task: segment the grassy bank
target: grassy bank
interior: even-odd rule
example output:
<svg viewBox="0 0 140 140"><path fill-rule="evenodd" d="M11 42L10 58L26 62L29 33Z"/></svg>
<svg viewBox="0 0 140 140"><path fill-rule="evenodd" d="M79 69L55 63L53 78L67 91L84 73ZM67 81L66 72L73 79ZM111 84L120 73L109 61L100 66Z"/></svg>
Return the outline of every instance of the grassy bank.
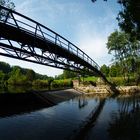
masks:
<svg viewBox="0 0 140 140"><path fill-rule="evenodd" d="M111 81L109 82L113 83L118 86L133 86L137 84L137 79L136 78L131 76L128 80L124 79L124 77L107 77L108 81ZM92 76L93 77L88 77L82 78L80 79L82 84L87 85L91 85L95 83L100 85L104 85L104 83L101 79L100 77L96 77ZM139 86L140 84L140 83L138 84Z"/></svg>
<svg viewBox="0 0 140 140"><path fill-rule="evenodd" d="M45 80L37 80L33 81L32 86L37 87L52 88L62 88L69 87L73 87L73 83L72 80L68 79L64 79L66 80L51 80L53 81Z"/></svg>

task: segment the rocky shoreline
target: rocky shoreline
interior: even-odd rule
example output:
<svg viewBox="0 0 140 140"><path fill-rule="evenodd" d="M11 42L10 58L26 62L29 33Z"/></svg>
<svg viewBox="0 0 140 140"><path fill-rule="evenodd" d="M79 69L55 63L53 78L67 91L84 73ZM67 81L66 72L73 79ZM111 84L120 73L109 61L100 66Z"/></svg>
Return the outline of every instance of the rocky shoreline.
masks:
<svg viewBox="0 0 140 140"><path fill-rule="evenodd" d="M106 85L99 85L95 87L96 86L90 86L92 85L86 86L81 85L79 86L75 86L74 89L78 91L83 92L86 94L109 94L111 93L110 88ZM117 88L121 94L135 94L140 93L140 86L118 86Z"/></svg>
<svg viewBox="0 0 140 140"><path fill-rule="evenodd" d="M41 92L37 92L36 96L37 95L40 98L44 100L44 101L53 105L55 105L59 103L76 97L77 96L84 94L87 95L96 95L100 96L105 97L109 95L112 95L112 92L111 92L109 87L106 85L99 85L95 87L95 86L90 85L88 86L80 85L78 86L74 86L73 89L67 89L51 91ZM119 95L131 95L140 93L140 86L121 86L117 87L117 88L121 94Z"/></svg>

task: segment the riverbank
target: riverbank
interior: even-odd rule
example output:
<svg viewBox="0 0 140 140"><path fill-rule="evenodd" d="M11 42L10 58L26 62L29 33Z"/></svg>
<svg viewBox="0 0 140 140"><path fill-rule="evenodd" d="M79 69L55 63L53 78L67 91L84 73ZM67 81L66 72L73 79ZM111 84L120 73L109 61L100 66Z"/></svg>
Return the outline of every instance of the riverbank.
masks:
<svg viewBox="0 0 140 140"><path fill-rule="evenodd" d="M111 94L110 88L106 85L99 85L95 87L96 86L90 86L92 85L87 86L81 85L79 86L75 86L74 89L80 92L84 92L86 94ZM116 87L118 91L122 94L131 94L129 95L133 94L140 93L140 86L118 86Z"/></svg>
<svg viewBox="0 0 140 140"><path fill-rule="evenodd" d="M99 87L99 85L95 87L96 86L87 86L79 85L81 86L77 86L72 89L64 89L60 90L46 91L34 93L45 102L46 102L52 105L55 105L61 102L71 99L75 97L83 94L88 95L96 95L94 96L99 95L102 97L107 97L107 96L112 94L109 87L105 85L100 85ZM122 95L129 95L136 94L140 93L140 87L136 86L121 86L117 87L117 88L121 94Z"/></svg>

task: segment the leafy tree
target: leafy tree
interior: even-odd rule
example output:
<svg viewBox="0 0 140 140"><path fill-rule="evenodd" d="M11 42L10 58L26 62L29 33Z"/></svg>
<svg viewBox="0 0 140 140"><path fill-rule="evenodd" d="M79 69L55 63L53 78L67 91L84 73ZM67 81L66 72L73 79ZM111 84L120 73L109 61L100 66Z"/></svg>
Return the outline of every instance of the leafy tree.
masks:
<svg viewBox="0 0 140 140"><path fill-rule="evenodd" d="M105 65L101 66L101 69L100 69L102 73L104 73L107 78L109 74L109 67L104 64Z"/></svg>
<svg viewBox="0 0 140 140"><path fill-rule="evenodd" d="M0 0L0 5L5 7L13 9L15 6L16 5L12 2L10 1L12 0Z"/></svg>
<svg viewBox="0 0 140 140"><path fill-rule="evenodd" d="M5 75L2 70L1 72L0 70L0 83L3 83Z"/></svg>
<svg viewBox="0 0 140 140"><path fill-rule="evenodd" d="M21 73L21 69L16 67L15 66L11 72L10 78L8 79L8 83L14 85L25 85L27 81L26 76L25 76Z"/></svg>
<svg viewBox="0 0 140 140"><path fill-rule="evenodd" d="M9 64L4 62L0 62L0 71L3 71L5 73L9 73L11 70L11 68Z"/></svg>
<svg viewBox="0 0 140 140"><path fill-rule="evenodd" d="M27 80L29 81L33 81L35 78L35 72L33 70L29 69L28 68L26 75Z"/></svg>
<svg viewBox="0 0 140 140"><path fill-rule="evenodd" d="M47 80L49 77L47 75L43 75L38 73L35 73L35 79Z"/></svg>
<svg viewBox="0 0 140 140"><path fill-rule="evenodd" d="M116 68L116 72L117 70L116 76L119 77L123 75L123 73L122 68L120 63L115 63L114 65Z"/></svg>
<svg viewBox="0 0 140 140"><path fill-rule="evenodd" d="M64 70L63 73L57 76L55 76L55 79L65 79L77 77L77 73L73 72L74 71Z"/></svg>
<svg viewBox="0 0 140 140"><path fill-rule="evenodd" d="M116 31L112 33L108 38L107 46L108 50L109 54L110 53L114 52L114 55L115 59L120 61L120 60L124 58L126 54L125 54L128 50L129 48L130 50L129 45L129 36L123 32Z"/></svg>
<svg viewBox="0 0 140 140"><path fill-rule="evenodd" d="M122 6L122 11L119 12L118 16L117 20L118 18L120 28L126 32L127 33L131 34L132 39L133 38L137 37L136 38L140 40L140 1L138 0L118 0L118 1Z"/></svg>
<svg viewBox="0 0 140 140"><path fill-rule="evenodd" d="M117 75L117 69L115 65L113 65L110 67L109 76L114 77L118 76Z"/></svg>
<svg viewBox="0 0 140 140"><path fill-rule="evenodd" d="M8 8L14 10L15 6L15 4L10 0L0 0L0 5ZM7 11L6 11L2 9L0 9L0 18L1 20L5 20L6 14L7 16Z"/></svg>
<svg viewBox="0 0 140 140"><path fill-rule="evenodd" d="M76 73L71 71L65 70L63 72L63 78L65 79L72 78L76 77Z"/></svg>
<svg viewBox="0 0 140 140"><path fill-rule="evenodd" d="M123 71L122 72L124 75L125 80L127 77L129 81L129 74L133 71L135 71L136 72L134 68L137 67L133 65L136 65L137 60L140 59L140 42L137 40L130 41L130 35L125 33L126 32L122 32L116 31L112 33L108 38L107 46L108 50L108 52L114 54L115 62L119 62L117 63L120 64L120 68L121 67Z"/></svg>

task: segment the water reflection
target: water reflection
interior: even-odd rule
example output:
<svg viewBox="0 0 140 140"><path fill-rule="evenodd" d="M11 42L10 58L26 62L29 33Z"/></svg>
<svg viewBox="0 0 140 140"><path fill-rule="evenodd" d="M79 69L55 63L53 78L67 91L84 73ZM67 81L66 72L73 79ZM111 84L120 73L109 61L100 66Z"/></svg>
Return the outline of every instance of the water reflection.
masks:
<svg viewBox="0 0 140 140"><path fill-rule="evenodd" d="M68 139L93 140L91 139L108 140L140 140L140 96L118 97L111 98L101 94L93 96L78 96L66 101L60 103L54 106L51 106L45 102L42 101L36 94L32 92L32 89L23 87L4 87L0 89L0 128L0 139L5 140L20 140L28 140L32 139L37 140L51 140L62 139L60 140ZM8 135L6 134L8 129Z"/></svg>
<svg viewBox="0 0 140 140"><path fill-rule="evenodd" d="M86 97L84 96L80 96L78 101L79 105L79 109L81 109L87 105L88 105L88 101Z"/></svg>
<svg viewBox="0 0 140 140"><path fill-rule="evenodd" d="M96 106L91 108L93 109L92 110L87 117L84 122L83 121L79 128L74 132L76 132L73 137L72 135L70 138L70 140L88 140L88 133L94 126L99 116L102 111L106 101L106 98L99 97L94 99L97 99L94 101L98 101ZM91 99L92 97L93 99L93 96L89 96L91 97L87 97ZM88 103L88 100L87 101Z"/></svg>
<svg viewBox="0 0 140 140"><path fill-rule="evenodd" d="M15 115L19 114L28 113L43 108L52 106L52 105L46 102L45 102L39 98L37 94L35 93L31 87L25 86L27 87L21 86L5 86L1 85L0 88L0 117L6 117Z"/></svg>
<svg viewBox="0 0 140 140"><path fill-rule="evenodd" d="M118 111L115 113L112 112L112 118L109 124L108 132L111 139L116 140L139 140L140 138L140 97L138 96L134 96L132 97L122 98L122 97L117 99L118 105Z"/></svg>
<svg viewBox="0 0 140 140"><path fill-rule="evenodd" d="M69 138L74 130L78 127L81 122L85 120L85 119L92 110L96 107L97 103L93 98L84 97L84 99L81 98L83 97L75 97L75 98L66 101L59 104L58 105L47 108L47 107L33 112L12 116L5 118L0 118L0 139L5 140L28 140L32 139L37 140L56 140L56 139L60 140L64 140L68 138ZM87 100L88 104L81 109L79 107L79 98L80 98L81 102ZM8 94L11 95L21 95L19 94ZM0 98L2 97L1 95Z"/></svg>

